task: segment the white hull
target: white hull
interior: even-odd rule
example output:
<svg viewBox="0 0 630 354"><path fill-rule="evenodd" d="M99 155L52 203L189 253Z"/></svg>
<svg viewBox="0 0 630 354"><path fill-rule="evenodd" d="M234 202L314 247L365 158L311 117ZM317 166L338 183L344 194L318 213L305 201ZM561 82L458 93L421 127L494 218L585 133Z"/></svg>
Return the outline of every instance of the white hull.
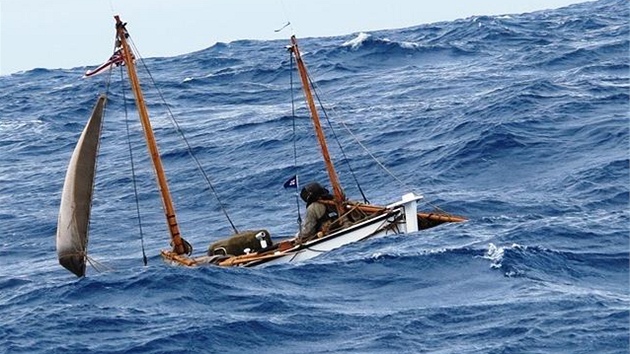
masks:
<svg viewBox="0 0 630 354"><path fill-rule="evenodd" d="M286 255L264 262L255 262L245 265L249 267L263 265L271 265L301 262L314 258L324 253L349 244L370 238L376 238L388 235L401 233L400 228L404 222L395 222L401 213L395 213L390 216L385 215L375 218L379 221L369 220L364 223L356 225L349 229L339 231L331 234L321 239L313 240L291 250L286 251Z"/></svg>
<svg viewBox="0 0 630 354"><path fill-rule="evenodd" d="M403 195L403 200L388 206L391 208L389 212L364 221L348 228L337 231L319 239L312 240L306 243L285 251L277 253L277 257L263 259L244 264L247 267L252 267L301 262L311 259L327 252L343 246L370 238L380 238L388 235L414 232L418 230L416 211L417 200L423 198L412 194ZM410 224L406 223L408 219L412 222Z"/></svg>

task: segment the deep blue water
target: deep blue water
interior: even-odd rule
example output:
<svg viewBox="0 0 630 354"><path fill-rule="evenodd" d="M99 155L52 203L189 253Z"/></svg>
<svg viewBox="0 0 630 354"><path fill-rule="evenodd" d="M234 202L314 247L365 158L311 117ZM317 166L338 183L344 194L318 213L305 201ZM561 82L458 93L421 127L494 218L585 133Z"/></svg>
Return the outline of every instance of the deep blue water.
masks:
<svg viewBox="0 0 630 354"><path fill-rule="evenodd" d="M340 37L300 39L301 48L351 166L371 202L381 204L393 201L409 190L425 195L428 210L435 206L471 218L468 223L444 225L422 232L353 244L302 264L255 269L183 268L164 264L158 250L168 247L166 228L135 116L130 115L148 267L143 265L118 71L114 73L99 160L89 250L99 269L90 267L86 278L78 279L57 264L54 239L61 188L70 154L107 76L80 79L89 66L64 70L37 69L0 78L0 227L3 231L0 252L0 353L299 353L628 353L630 334L629 245L629 24L630 12L626 0L602 0L559 9L512 16L480 17ZM181 57L144 59L198 160L207 173L238 229L265 227L278 237L296 232L296 199L281 184L294 173L289 57L283 41L245 41L222 43ZM210 242L229 235L232 229L208 189L145 76L150 110L185 237L202 253ZM301 94L296 89L298 166L303 181L326 180ZM398 179L391 178L339 127L341 120ZM339 160L340 175L349 196L361 198L347 167Z"/></svg>

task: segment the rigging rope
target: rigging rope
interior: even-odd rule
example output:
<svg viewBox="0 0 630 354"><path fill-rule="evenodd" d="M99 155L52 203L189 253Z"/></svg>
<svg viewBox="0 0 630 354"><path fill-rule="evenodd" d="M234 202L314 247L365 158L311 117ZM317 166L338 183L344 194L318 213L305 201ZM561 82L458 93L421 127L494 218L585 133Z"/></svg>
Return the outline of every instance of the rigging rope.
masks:
<svg viewBox="0 0 630 354"><path fill-rule="evenodd" d="M297 219L298 226L298 230L302 230L302 223L300 206L299 197L299 181L297 163L297 152L296 125L295 102L293 84L293 54L289 51L290 61L290 82L291 100L292 114L293 136L293 143L294 165L296 180L295 196L298 216Z"/></svg>
<svg viewBox="0 0 630 354"><path fill-rule="evenodd" d="M136 211L138 220L138 224L140 236L143 258L143 262L145 266L148 264L147 256L146 256L144 243L143 230L142 226L138 192L136 175L135 172L135 165L133 155L130 127L128 115L127 103L124 85L125 80L124 79L122 65L120 69L121 87L123 104L125 115L125 120L127 136L128 149L131 167L133 190L134 188L134 194L136 205Z"/></svg>
<svg viewBox="0 0 630 354"><path fill-rule="evenodd" d="M106 115L105 112L107 107L107 103L110 90L111 76L111 71L105 81L105 94L106 98L103 107L103 111L102 118L100 124L99 131L102 136L102 128L103 128ZM83 255L88 262L96 271L100 272L98 265L101 265L97 261L92 258L88 256L87 251ZM96 158L94 162L94 169L95 173L94 177L92 181L92 191L94 191L95 184L96 178L96 174L98 171L98 158ZM99 134L98 141L96 148L96 156L98 157L100 153L100 142L101 137ZM89 233L91 221L91 217L88 217L88 223L87 228L88 232L85 238L89 238ZM93 199L92 197L90 200L90 210L92 209Z"/></svg>
<svg viewBox="0 0 630 354"><path fill-rule="evenodd" d="M85 257L90 266L95 269L98 273L102 273L105 271L110 271L114 270L114 268L106 265L97 261L93 258L85 254Z"/></svg>
<svg viewBox="0 0 630 354"><path fill-rule="evenodd" d="M352 168L349 161L332 125L326 110L323 105L318 92L318 87L316 86L308 72L307 71L307 75L309 82L313 88L313 90L331 131L334 138L343 156L345 162L348 167L353 178L365 203L368 204L370 203L364 193Z"/></svg>
<svg viewBox="0 0 630 354"><path fill-rule="evenodd" d="M366 147L350 129L344 121L340 119L336 119L355 141L377 164L380 167L391 177L396 181L404 188L408 190L414 190L395 175L373 154ZM318 101L323 111L330 128L345 158L346 158L345 154L342 149L340 143L332 126L329 118L319 96L319 87L311 79L310 75L307 73L309 81L310 81ZM433 204L428 201L424 200L427 205L429 205L435 209L445 213L447 213L438 206ZM345 161L350 169L354 178L354 174L348 160ZM335 112L335 116L338 117L333 107L331 107L331 111ZM359 189L363 195L360 186L357 182Z"/></svg>
<svg viewBox="0 0 630 354"><path fill-rule="evenodd" d="M235 233L238 233L238 230L228 214L227 211L210 179L198 159L195 155L184 133L179 124L176 120L161 91L144 61L140 55L131 37L128 38L133 48L133 51L138 54L139 60L144 68L157 91L168 113L168 117L185 144L189 155L194 161L198 170L201 174L210 188L222 211L229 223Z"/></svg>

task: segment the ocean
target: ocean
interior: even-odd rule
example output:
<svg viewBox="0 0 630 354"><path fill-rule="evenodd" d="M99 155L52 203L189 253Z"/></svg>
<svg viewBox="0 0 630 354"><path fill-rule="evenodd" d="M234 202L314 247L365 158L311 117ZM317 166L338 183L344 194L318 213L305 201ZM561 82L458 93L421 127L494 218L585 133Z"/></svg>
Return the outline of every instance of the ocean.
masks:
<svg viewBox="0 0 630 354"><path fill-rule="evenodd" d="M128 85L121 91L119 70L88 79L80 78L92 66L64 69L36 69L0 77L0 285L0 353L628 353L630 347L629 166L630 9L626 0L602 0L551 10L505 16L478 16L453 21L325 38L299 38L300 48L335 132L327 135L347 196L362 199L356 180L372 204L387 204L409 191L424 195L420 210L440 209L469 218L467 223L446 224L424 231L355 243L302 263L259 268L179 267L163 263L158 251L169 248L168 235ZM140 75L184 236L201 255L210 243L232 234L224 210L239 230L266 228L274 238L296 233L298 210L294 191L284 189L282 184L298 170L301 180L328 183L295 74L292 70L286 41L239 40L175 57L145 58L136 63L142 74L145 64L152 76ZM105 92L107 79L111 80L93 203L89 250L92 264L82 279L59 266L54 245L62 184L70 155L99 93ZM214 196L190 157L189 150L197 158L217 192ZM133 154L138 197L134 192L129 152ZM127 25L133 41L134 23Z"/></svg>

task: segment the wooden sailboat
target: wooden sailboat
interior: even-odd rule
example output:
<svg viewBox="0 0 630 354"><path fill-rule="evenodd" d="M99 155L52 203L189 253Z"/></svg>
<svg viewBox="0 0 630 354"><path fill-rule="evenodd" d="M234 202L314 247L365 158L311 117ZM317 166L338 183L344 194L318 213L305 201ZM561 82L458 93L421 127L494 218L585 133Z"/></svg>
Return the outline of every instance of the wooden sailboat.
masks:
<svg viewBox="0 0 630 354"><path fill-rule="evenodd" d="M338 220L333 220L331 225L338 224L316 238L303 242L296 237L284 240L275 244L267 245L259 250L245 254L229 254L224 251L194 260L198 263L208 262L222 266L241 266L248 267L304 261L329 251L357 241L393 234L410 233L429 228L445 223L466 221L466 218L443 213L425 213L417 211L417 202L423 198L408 192L401 199L386 206L376 206L347 200L341 185L328 149L326 139L321 125L317 108L314 101L306 67L300 53L296 37L292 35L289 49L296 61L306 101L333 192L333 200L319 201L328 204L337 210ZM180 261L181 256L164 250L162 254L165 259L186 264ZM214 251L212 246L210 252Z"/></svg>
<svg viewBox="0 0 630 354"><path fill-rule="evenodd" d="M223 266L243 266L247 267L305 261L326 252L354 242L393 234L412 233L445 223L466 221L466 218L440 212L417 212L417 202L423 198L412 193L404 194L401 199L386 206L376 206L348 200L341 185L328 149L326 139L321 125L318 111L313 98L312 89L306 67L300 53L296 37L292 35L289 50L295 59L305 98L333 192L333 200L319 200L335 209L338 219L331 222L332 227L324 233L319 233L317 237L304 242L295 237L264 248L256 252L242 255L215 255L213 263ZM169 260L168 253L162 253Z"/></svg>
<svg viewBox="0 0 630 354"><path fill-rule="evenodd" d="M326 202L336 209L340 219L345 219L344 223L333 221L329 231L312 240L303 241L291 236L274 242L265 230L246 231L211 245L209 253L195 257L191 256L191 246L181 235L167 179L164 170L134 63L134 56L128 42L128 33L119 16L115 16L117 49L111 59L123 61L131 85L162 202L164 214L169 232L171 249L161 250L161 255L167 262L187 266L209 264L221 266L243 266L248 267L302 261L347 244L369 238L401 233L409 233L448 222L462 222L465 218L439 213L417 213L417 203L422 197L410 193L403 196L401 200L385 206L376 206L347 200L341 186L326 144L326 140L319 120L305 66L300 54L296 38L292 36L290 50L296 60L304 92L335 198ZM64 185L59 215L57 235L57 251L60 264L78 276L85 276L87 253L88 229L94 175L101 124L106 98L102 95L98 100L93 113L81 136L70 161Z"/></svg>

